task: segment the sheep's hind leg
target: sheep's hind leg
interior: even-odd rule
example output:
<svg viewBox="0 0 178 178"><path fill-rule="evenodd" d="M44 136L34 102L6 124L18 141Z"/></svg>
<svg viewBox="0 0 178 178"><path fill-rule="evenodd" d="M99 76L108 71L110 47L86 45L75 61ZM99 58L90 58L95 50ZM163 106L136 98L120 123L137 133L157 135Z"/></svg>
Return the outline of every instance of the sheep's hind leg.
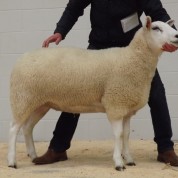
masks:
<svg viewBox="0 0 178 178"><path fill-rule="evenodd" d="M9 137L8 153L8 166L13 168L17 168L16 161L16 144L17 136L19 132L22 125L23 124L18 124L14 122L12 122L10 126Z"/></svg>
<svg viewBox="0 0 178 178"><path fill-rule="evenodd" d="M39 108L32 113L29 118L25 123L23 126L23 132L25 140L28 157L29 155L32 160L37 157L34 144L33 137L32 132L33 134L33 129L34 127L37 123L49 110L49 108L44 106L43 106Z"/></svg>
<svg viewBox="0 0 178 178"><path fill-rule="evenodd" d="M124 159L125 160L127 165L131 166L135 166L136 164L134 162L133 158L131 156L129 148L129 143L130 127L130 117L126 117L128 118L124 118L123 121L123 144L122 155Z"/></svg>
<svg viewBox="0 0 178 178"><path fill-rule="evenodd" d="M113 159L115 162L115 169L119 171L123 171L125 168L123 160L121 154L122 143L123 127L123 119L121 119L117 120L111 121L111 123L113 130L115 138L115 145L114 150Z"/></svg>

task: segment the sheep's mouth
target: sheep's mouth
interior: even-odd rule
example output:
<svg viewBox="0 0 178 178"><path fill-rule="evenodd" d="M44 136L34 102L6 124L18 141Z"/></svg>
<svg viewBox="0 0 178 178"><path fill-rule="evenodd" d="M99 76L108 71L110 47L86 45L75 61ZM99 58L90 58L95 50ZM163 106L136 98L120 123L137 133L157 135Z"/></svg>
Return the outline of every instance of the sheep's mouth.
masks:
<svg viewBox="0 0 178 178"><path fill-rule="evenodd" d="M178 41L171 41L171 43L177 47L178 47Z"/></svg>

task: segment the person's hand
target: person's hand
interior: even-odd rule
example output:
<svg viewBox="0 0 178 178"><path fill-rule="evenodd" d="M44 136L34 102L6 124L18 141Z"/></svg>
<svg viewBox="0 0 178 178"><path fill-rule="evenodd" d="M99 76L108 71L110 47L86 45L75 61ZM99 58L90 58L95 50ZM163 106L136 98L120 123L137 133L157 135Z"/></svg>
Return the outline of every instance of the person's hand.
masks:
<svg viewBox="0 0 178 178"><path fill-rule="evenodd" d="M162 50L168 52L173 52L177 50L178 48L178 47L175 46L171 44L166 43L162 46Z"/></svg>
<svg viewBox="0 0 178 178"><path fill-rule="evenodd" d="M62 39L62 35L60 33L56 33L54 34L48 38L43 42L42 47L48 47L50 43L56 42L55 43L57 46Z"/></svg>

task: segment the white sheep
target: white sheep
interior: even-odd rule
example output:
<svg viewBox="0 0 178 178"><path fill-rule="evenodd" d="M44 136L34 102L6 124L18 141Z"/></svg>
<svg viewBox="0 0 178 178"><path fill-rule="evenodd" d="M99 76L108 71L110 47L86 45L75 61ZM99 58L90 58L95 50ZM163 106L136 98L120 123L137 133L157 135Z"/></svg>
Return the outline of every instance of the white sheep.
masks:
<svg viewBox="0 0 178 178"><path fill-rule="evenodd" d="M30 157L34 159L36 156L32 134L33 129L35 125L51 108L56 110L74 113L79 113L102 112L106 113L109 120L113 128L115 139L115 145L113 157L116 170L121 170L125 169L122 157L123 156L127 165L136 165L130 154L128 142L130 127L130 117L146 104L148 100L151 82L154 75L158 60L158 58L161 54L163 44L170 43L178 47L178 32L172 28L173 21L171 20L166 23L158 21L152 23L150 17L147 17L145 25L138 31L128 47L118 48L119 47L101 50L90 50L74 48L48 48L37 50L33 52L25 54L17 63L14 68L11 76L10 97L12 110L14 118L10 128L10 132L8 158L8 163L9 167L16 168L16 141L19 130L23 128L27 150Z"/></svg>

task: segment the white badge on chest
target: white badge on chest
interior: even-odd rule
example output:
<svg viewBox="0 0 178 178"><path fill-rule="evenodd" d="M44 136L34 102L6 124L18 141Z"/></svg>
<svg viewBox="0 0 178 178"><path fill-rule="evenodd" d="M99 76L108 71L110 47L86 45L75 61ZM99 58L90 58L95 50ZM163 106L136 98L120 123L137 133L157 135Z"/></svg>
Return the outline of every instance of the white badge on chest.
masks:
<svg viewBox="0 0 178 178"><path fill-rule="evenodd" d="M136 13L133 14L121 20L121 24L123 29L124 34L125 33L131 30L139 25L139 23L138 14Z"/></svg>

